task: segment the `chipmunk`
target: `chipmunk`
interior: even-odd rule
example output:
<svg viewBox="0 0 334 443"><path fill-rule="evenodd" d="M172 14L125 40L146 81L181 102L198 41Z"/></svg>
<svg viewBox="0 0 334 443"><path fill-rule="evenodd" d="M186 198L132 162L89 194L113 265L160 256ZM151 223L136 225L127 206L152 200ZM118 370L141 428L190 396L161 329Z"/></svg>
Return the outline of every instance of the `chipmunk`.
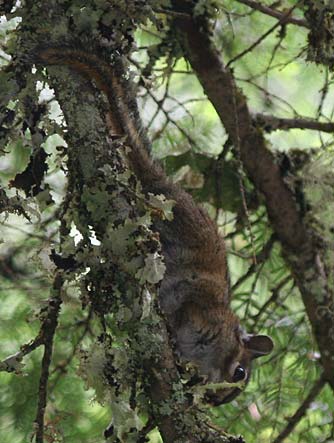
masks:
<svg viewBox="0 0 334 443"><path fill-rule="evenodd" d="M66 65L92 81L97 88L106 94L110 107L109 117L112 135L125 136L131 150L128 155L130 166L142 184L144 193L164 194L166 198L176 201L173 210L174 216L171 221L157 221L154 227L159 233L166 267L166 271L159 292L160 306L167 320L169 329L175 342L176 351L182 360L194 363L198 367L198 371L208 383L226 382L248 381L250 374L250 364L253 359L271 353L274 344L267 335L247 335L241 327L239 319L230 309L230 293L227 264L224 241L218 232L217 226L203 209L196 205L191 196L169 180L160 166L151 159L148 153L148 141L139 124L140 120L136 102L131 97L131 87L122 76L118 67L121 62L116 60L114 65L110 65L96 55L80 49L56 47L38 50L38 61L46 65ZM234 387L207 391L205 400L214 405L229 402L242 391L238 388Z"/></svg>

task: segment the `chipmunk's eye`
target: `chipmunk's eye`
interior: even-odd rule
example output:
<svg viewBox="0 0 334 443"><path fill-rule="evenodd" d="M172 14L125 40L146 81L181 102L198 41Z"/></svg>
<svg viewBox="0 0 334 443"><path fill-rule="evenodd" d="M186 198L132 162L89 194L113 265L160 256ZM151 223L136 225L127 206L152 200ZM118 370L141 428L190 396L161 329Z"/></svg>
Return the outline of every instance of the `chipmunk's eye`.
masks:
<svg viewBox="0 0 334 443"><path fill-rule="evenodd" d="M237 366L234 372L233 377L233 382L236 382L244 380L246 376L246 371L241 365Z"/></svg>

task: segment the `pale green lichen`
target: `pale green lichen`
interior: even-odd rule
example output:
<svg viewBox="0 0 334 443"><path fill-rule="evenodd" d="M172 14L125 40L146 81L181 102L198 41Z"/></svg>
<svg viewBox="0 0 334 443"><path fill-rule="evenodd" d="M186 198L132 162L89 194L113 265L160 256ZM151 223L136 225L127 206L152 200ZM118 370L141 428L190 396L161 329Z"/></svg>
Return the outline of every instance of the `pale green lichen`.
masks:
<svg viewBox="0 0 334 443"><path fill-rule="evenodd" d="M103 405L107 399L108 395L108 387L104 375L104 369L107 362L106 355L104 347L102 343L95 343L89 351L85 351L81 350L80 355L80 365L78 371L79 374L85 381L87 389L89 388L93 388L95 392L95 399Z"/></svg>
<svg viewBox="0 0 334 443"><path fill-rule="evenodd" d="M152 284L156 284L161 281L165 273L166 267L163 261L163 257L159 253L155 252L156 253L149 253L145 258L144 263L145 261L145 266L136 273L136 276L139 280L141 284L147 282Z"/></svg>
<svg viewBox="0 0 334 443"><path fill-rule="evenodd" d="M153 208L161 211L162 215L161 219L165 219L171 221L173 218L173 208L175 204L174 200L165 199L167 198L163 195L155 195L151 193L148 193L149 201L148 199L148 204L153 207Z"/></svg>
<svg viewBox="0 0 334 443"><path fill-rule="evenodd" d="M17 374L22 374L22 370L24 366L22 362L23 357L23 353L20 351L16 353L7 357L7 358L0 362L0 372L3 371L10 372L14 372Z"/></svg>
<svg viewBox="0 0 334 443"><path fill-rule="evenodd" d="M88 351L81 351L81 362L79 371L86 383L87 388L94 388L96 395L96 400L103 404L109 404L112 412L112 420L111 424L114 430L113 434L110 439L111 442L118 438L120 442L128 443L137 441L138 433L144 426L144 422L140 417L138 407L130 407L131 387L133 380L131 369L131 358L132 354L130 349L122 343L118 344L106 337L97 343L93 344Z"/></svg>

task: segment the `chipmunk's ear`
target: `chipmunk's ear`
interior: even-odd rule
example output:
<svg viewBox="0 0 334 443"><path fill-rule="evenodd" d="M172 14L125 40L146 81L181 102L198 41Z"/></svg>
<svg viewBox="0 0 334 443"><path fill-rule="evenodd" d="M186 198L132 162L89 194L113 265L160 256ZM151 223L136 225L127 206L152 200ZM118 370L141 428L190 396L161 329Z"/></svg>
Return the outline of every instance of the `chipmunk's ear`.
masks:
<svg viewBox="0 0 334 443"><path fill-rule="evenodd" d="M270 354L272 352L274 345L272 340L269 336L265 335L250 335L250 334L243 337L243 341L245 346L252 354L252 358L256 358Z"/></svg>

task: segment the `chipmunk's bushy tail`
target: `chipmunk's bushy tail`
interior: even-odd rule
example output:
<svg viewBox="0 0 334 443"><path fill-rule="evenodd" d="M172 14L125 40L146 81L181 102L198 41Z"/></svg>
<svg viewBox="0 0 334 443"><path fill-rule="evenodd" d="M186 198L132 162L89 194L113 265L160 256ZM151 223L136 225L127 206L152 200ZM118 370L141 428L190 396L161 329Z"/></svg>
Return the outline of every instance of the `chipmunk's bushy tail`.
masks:
<svg viewBox="0 0 334 443"><path fill-rule="evenodd" d="M164 223L163 230L157 227L160 232L162 242L166 245L187 244L203 248L214 250L216 244L221 242L215 226L206 213L197 207L191 196L175 185L167 178L163 169L149 157L149 143L141 128L139 115L136 102L129 82L124 79L124 70L121 60L117 59L111 64L107 63L97 55L91 52L81 49L66 47L50 47L36 50L36 60L45 65L65 65L92 81L95 87L106 95L109 103L109 114L106 120L112 136L126 137L126 141L131 150L128 154L132 169L141 182L145 193L162 194L176 202L173 209L174 219L170 222Z"/></svg>
<svg viewBox="0 0 334 443"><path fill-rule="evenodd" d="M93 53L81 49L66 47L49 47L36 50L36 57L40 63L47 65L63 65L68 66L86 78L92 81L95 87L106 95L110 107L108 117L105 122L109 127L112 137L119 137L126 136L126 139L131 148L129 155L130 160L134 171L143 184L144 188L153 182L160 181L164 174L160 167L153 163L148 153L149 147L149 143L141 128L139 115L136 102L133 96L131 85L124 78L124 69L122 63L118 58L113 64L109 64Z"/></svg>

